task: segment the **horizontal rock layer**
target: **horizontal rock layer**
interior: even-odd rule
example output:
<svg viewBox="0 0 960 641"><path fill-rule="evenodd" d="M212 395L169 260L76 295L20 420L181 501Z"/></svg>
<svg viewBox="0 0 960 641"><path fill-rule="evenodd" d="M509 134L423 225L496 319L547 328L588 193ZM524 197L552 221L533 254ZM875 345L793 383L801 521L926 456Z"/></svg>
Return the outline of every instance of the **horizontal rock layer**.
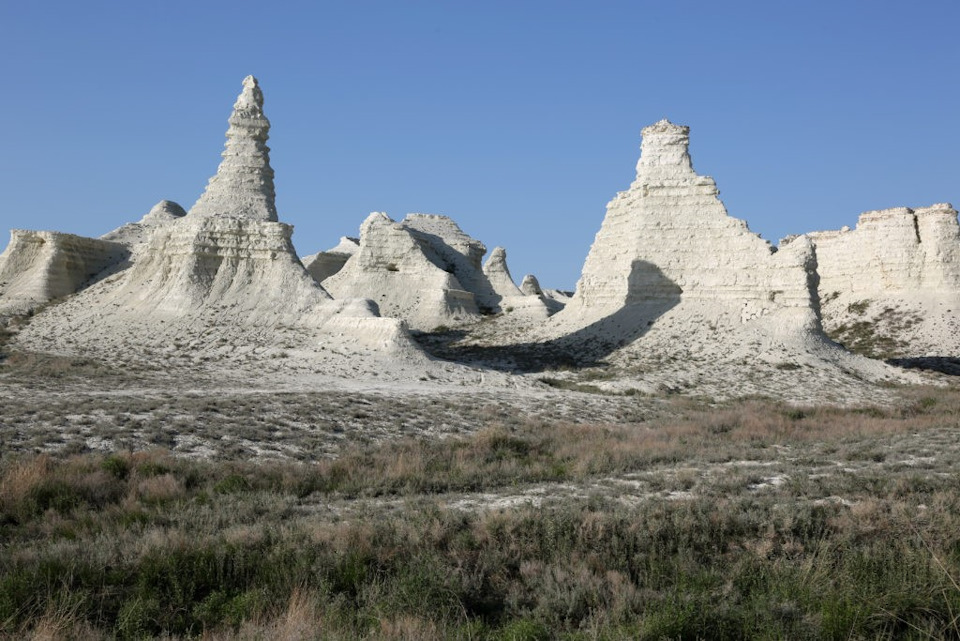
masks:
<svg viewBox="0 0 960 641"><path fill-rule="evenodd" d="M129 254L128 250L121 244L59 232L16 230L11 230L11 239L5 251L0 256L0 315L22 314L44 303L76 292L106 269L124 260Z"/></svg>

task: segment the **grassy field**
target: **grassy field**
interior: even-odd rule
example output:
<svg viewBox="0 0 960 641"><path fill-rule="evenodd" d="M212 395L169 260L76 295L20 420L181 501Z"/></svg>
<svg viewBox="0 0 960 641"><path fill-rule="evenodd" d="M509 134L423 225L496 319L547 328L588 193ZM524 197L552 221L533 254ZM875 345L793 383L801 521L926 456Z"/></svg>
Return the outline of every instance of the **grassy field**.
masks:
<svg viewBox="0 0 960 641"><path fill-rule="evenodd" d="M0 462L0 635L19 638L398 639L742 639L959 638L960 626L960 390L915 389L891 406L847 409L789 407L761 400L716 404L680 398L626 421L571 422L551 415L470 410L467 428L438 438L420 432L347 442L320 460L260 458L227 450L208 460L177 455L163 446L140 451L93 452L78 446L38 454L39 446L5 450ZM236 417L221 425L212 413L194 413L190 421L216 423L215 430L240 429ZM317 399L298 395L285 402L307 404Z"/></svg>

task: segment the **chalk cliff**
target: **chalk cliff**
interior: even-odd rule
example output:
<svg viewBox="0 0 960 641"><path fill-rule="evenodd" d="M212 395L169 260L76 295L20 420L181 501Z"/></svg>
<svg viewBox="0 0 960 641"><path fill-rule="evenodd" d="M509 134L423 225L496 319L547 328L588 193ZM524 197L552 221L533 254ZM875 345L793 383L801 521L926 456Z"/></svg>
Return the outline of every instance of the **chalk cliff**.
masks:
<svg viewBox="0 0 960 641"><path fill-rule="evenodd" d="M960 356L960 233L956 210L949 204L937 204L924 208L912 209L904 207L861 213L855 229L815 232L807 235L815 246L824 328L832 337L851 348L876 357Z"/></svg>
<svg viewBox="0 0 960 641"><path fill-rule="evenodd" d="M324 288L335 298L366 297L377 303L381 316L406 320L411 328L429 331L440 325L453 325L479 318L480 312L475 294L467 290L457 277L464 267L472 264L477 250L474 245L461 239L462 232L451 235L455 246L447 245L438 234L427 235L406 224L407 220L395 222L382 212L370 213L361 226L358 249L338 272L322 281ZM442 228L449 231L452 227L443 223ZM435 231L442 225L434 224Z"/></svg>
<svg viewBox="0 0 960 641"><path fill-rule="evenodd" d="M366 297L376 302L383 316L402 319L413 329L429 331L439 326L453 326L478 321L483 314L509 313L546 319L548 308L540 298L524 296L512 281L507 268L505 250L495 248L485 268L480 265L486 249L483 243L465 234L453 220L446 216L427 214L410 214L401 221L393 221L385 213L370 214L361 227L358 249L335 274L323 279L323 285L335 298Z"/></svg>
<svg viewBox="0 0 960 641"><path fill-rule="evenodd" d="M620 193L608 204L606 215L587 258L574 297L559 317L569 322L593 320L610 314L626 306L664 300L702 301L714 304L710 312L733 322L745 323L771 316L770 330L819 330L816 295L811 286L815 264L810 246L798 242L788 251L778 252L766 241L750 231L745 222L728 215L712 178L695 174L688 151L689 129L663 120L644 129L636 178L628 190Z"/></svg>
<svg viewBox="0 0 960 641"><path fill-rule="evenodd" d="M608 204L605 218L587 257L573 299L530 337L559 355L577 355L579 362L606 363L637 374L642 380L655 370L661 384L671 388L724 389L733 378L745 393L780 393L800 384L821 387L826 380L837 386L900 376L892 368L848 354L831 343L822 332L816 283L816 258L811 240L801 237L778 251L749 229L744 221L729 216L712 178L695 173L689 156L689 129L663 120L644 129L635 181Z"/></svg>
<svg viewBox="0 0 960 641"><path fill-rule="evenodd" d="M127 248L121 244L52 231L32 231L13 229L7 249L0 256L0 316L27 313L43 303L74 293L91 282L95 277L106 269L124 260L129 254Z"/></svg>

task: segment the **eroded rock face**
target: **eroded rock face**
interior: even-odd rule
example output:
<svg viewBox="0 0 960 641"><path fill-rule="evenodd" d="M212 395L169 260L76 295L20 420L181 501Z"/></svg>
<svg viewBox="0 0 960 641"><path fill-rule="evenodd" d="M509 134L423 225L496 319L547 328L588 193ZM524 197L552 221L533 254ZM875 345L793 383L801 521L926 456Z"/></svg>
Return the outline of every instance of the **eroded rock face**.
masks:
<svg viewBox="0 0 960 641"><path fill-rule="evenodd" d="M483 272L489 281L496 294L502 297L516 297L524 295L522 291L517 287L512 278L509 271L506 260L506 250L501 247L495 247L491 252L483 267Z"/></svg>
<svg viewBox="0 0 960 641"><path fill-rule="evenodd" d="M816 331L819 325L815 292L810 291L815 263L810 246L804 243L794 244L789 252L776 253L769 243L750 231L745 222L728 215L712 178L695 174L688 151L689 129L663 120L644 129L636 179L627 191L619 193L608 205L606 215L589 254L572 301L562 315L595 318L611 314L625 306L657 300L709 301L719 303L716 312L735 317L742 324L774 313L780 317L777 326L787 324Z"/></svg>
<svg viewBox="0 0 960 641"><path fill-rule="evenodd" d="M801 237L778 251L748 228L745 222L728 216L713 179L695 174L688 151L689 129L664 120L645 128L635 181L608 204L607 212L587 259L576 292L564 309L534 331L525 343L536 343L547 358L570 358L578 364L598 364L634 374L641 385L650 379L669 389L736 389L745 394L788 389L807 384L810 389L825 389L824 381L835 381L837 385L859 385L865 380L897 379L903 375L889 366L849 354L829 341L821 329L816 284L816 260L811 240Z"/></svg>
<svg viewBox="0 0 960 641"><path fill-rule="evenodd" d="M484 265L483 272L500 299L499 306L502 311L509 314L515 314L534 319L545 319L558 309L551 307L546 299L541 294L527 295L516 286L510 274L507 264L507 257L506 250L501 247L495 247Z"/></svg>
<svg viewBox="0 0 960 641"><path fill-rule="evenodd" d="M374 212L361 224L359 249L337 273L324 280L324 288L336 298L366 297L378 304L382 316L403 319L413 328L429 331L441 325L452 325L478 318L480 312L475 294L467 290L458 278L457 268L472 264L475 252L473 244L465 243L458 249L445 245L436 233L427 234L407 225L407 221L395 222L384 213ZM435 232L441 225L432 224Z"/></svg>
<svg viewBox="0 0 960 641"><path fill-rule="evenodd" d="M808 233L815 247L824 327L833 338L850 347L876 357L960 356L960 324L957 313L960 308L960 227L955 209L949 204L937 204L930 207L913 209L903 207L862 213L855 229Z"/></svg>
<svg viewBox="0 0 960 641"><path fill-rule="evenodd" d="M326 279L340 271L350 257L359 250L359 239L351 237L341 237L337 246L328 250L304 257L300 261L317 282L322 284Z"/></svg>
<svg viewBox="0 0 960 641"><path fill-rule="evenodd" d="M191 209L189 214L200 217L222 216L274 222L278 220L275 202L274 173L269 162L269 149L266 145L270 124L263 112L263 95L254 76L247 76L243 82L243 89L236 101L230 118L226 144L217 173L210 180L205 191Z"/></svg>
<svg viewBox="0 0 960 641"><path fill-rule="evenodd" d="M495 249L485 267L481 267L481 260L486 249L483 243L466 235L450 217L428 214L411 214L397 223L384 214L377 212L370 215L361 226L359 248L336 274L326 278L322 284L335 298L352 297L367 297L377 302L382 316L403 319L415 330L429 331L441 326L454 326L478 321L483 314L510 313L544 319L549 310L541 298L524 296L512 281L506 265L506 252L501 248Z"/></svg>
<svg viewBox="0 0 960 641"><path fill-rule="evenodd" d="M153 230L131 268L107 278L29 325L17 339L25 344L59 341L92 351L111 352L127 349L169 349L172 344L185 345L191 358L199 354L230 358L284 348L284 355L298 354L307 365L324 362L323 346L331 343L339 355L361 351L418 355L401 321L378 317L375 305L367 300L334 301L300 263L291 241L292 227L276 221L272 180L265 144L269 124L262 112L262 96L255 80L248 76L231 117L223 163L202 197L186 217L165 205L147 215L150 220L167 219Z"/></svg>
<svg viewBox="0 0 960 641"><path fill-rule="evenodd" d="M261 315L272 317L280 312L288 323L319 303L330 299L329 295L313 281L298 261L291 241L292 227L286 224L225 217L198 218L190 215L186 219L159 229L154 233L149 246L115 290L117 296L127 301L127 307L145 314L162 313L174 315L227 305L236 313L253 322Z"/></svg>
<svg viewBox="0 0 960 641"><path fill-rule="evenodd" d="M0 315L23 314L46 302L74 293L89 283L103 271L125 259L129 254L128 250L120 244L58 232L17 230L11 230L11 239L5 251L0 256Z"/></svg>

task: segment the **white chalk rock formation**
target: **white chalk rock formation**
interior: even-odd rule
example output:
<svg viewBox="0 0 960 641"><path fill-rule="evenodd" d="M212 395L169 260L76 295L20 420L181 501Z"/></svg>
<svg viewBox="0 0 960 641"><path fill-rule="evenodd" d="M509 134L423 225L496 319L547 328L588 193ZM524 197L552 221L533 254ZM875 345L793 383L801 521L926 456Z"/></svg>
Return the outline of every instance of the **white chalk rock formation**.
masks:
<svg viewBox="0 0 960 641"><path fill-rule="evenodd" d="M495 247L491 252L487 260L483 266L483 272L489 281L496 294L502 298L515 297L523 296L524 294L516 285L511 276L506 261L506 250L501 247Z"/></svg>
<svg viewBox="0 0 960 641"><path fill-rule="evenodd" d="M191 209L190 214L199 217L222 216L273 222L278 220L275 204L274 174L269 162L269 149L266 145L270 124L263 111L263 95L254 76L247 76L243 82L243 89L236 102L228 122L227 141L217 173L210 179L205 191Z"/></svg>
<svg viewBox="0 0 960 641"><path fill-rule="evenodd" d="M749 230L745 222L728 215L712 178L695 174L688 151L689 129L663 120L644 129L636 179L627 191L619 193L607 206L607 213L586 261L576 292L563 318L597 319L632 304L661 300L708 301L716 304L715 311L743 323L770 315L778 318L772 327L816 330L819 324L815 298L810 289L813 266L812 252L801 244L788 253L775 253L773 246Z"/></svg>
<svg viewBox="0 0 960 641"><path fill-rule="evenodd" d="M520 288L525 296L539 296L544 302L551 313L554 313L564 308L572 297L573 293L561 290L553 289L543 289L540 285L538 280L533 274L527 274L522 281Z"/></svg>
<svg viewBox="0 0 960 641"><path fill-rule="evenodd" d="M554 310L550 309L542 295L536 295L528 296L516 286L510 274L506 260L506 250L501 247L494 247L483 267L483 273L500 299L498 303L500 310L506 313L516 314L535 319L546 319Z"/></svg>
<svg viewBox="0 0 960 641"><path fill-rule="evenodd" d="M905 207L862 213L855 229L808 233L815 247L824 327L832 337L851 348L878 357L960 356L960 230L956 210L948 203L914 210Z"/></svg>
<svg viewBox="0 0 960 641"><path fill-rule="evenodd" d="M320 283L341 270L349 258L359 250L359 239L351 237L341 237L337 247L301 258L303 265L315 280Z"/></svg>
<svg viewBox="0 0 960 641"><path fill-rule="evenodd" d="M448 216L417 213L407 215L401 223L419 241L429 246L441 260L444 268L450 270L465 290L473 294L480 312L491 313L499 310L498 305L500 298L482 271L481 262L487 248L482 242L469 236Z"/></svg>
<svg viewBox="0 0 960 641"><path fill-rule="evenodd" d="M185 217L176 217L155 229L131 268L104 280L34 322L17 339L26 344L57 341L98 353L122 351L132 348L169 349L172 344L186 347L190 356L237 358L249 353L282 348L284 355L300 363L321 363L331 352L320 353L329 344L341 357L350 353L404 353L419 358L420 351L412 344L401 321L378 317L375 306L368 300L334 301L303 267L291 242L292 226L276 221L272 182L265 144L269 125L262 112L262 96L255 80L249 76L232 113L223 164L197 205Z"/></svg>
<svg viewBox="0 0 960 641"><path fill-rule="evenodd" d="M324 279L323 285L335 298L366 297L376 302L383 316L402 319L413 329L429 331L441 326L454 326L478 321L482 314L507 312L539 318L548 316L546 305L538 297L525 297L511 280L502 249L495 250L486 268L480 266L486 247L466 234L447 216L424 214L410 214L398 223L378 211L370 215L361 226L359 248L337 273Z"/></svg>
<svg viewBox="0 0 960 641"><path fill-rule="evenodd" d="M780 380L786 390L814 370L823 369L818 380L851 379L844 372L856 370L855 380L896 376L892 368L850 355L832 344L822 332L818 308L814 251L809 239L799 239L779 251L748 229L744 221L728 216L713 179L694 172L688 151L689 129L664 120L645 128L635 181L608 204L605 218L588 255L575 294L563 310L546 323L538 336L563 353L577 353L645 372L660 370L670 373L658 382L672 388L742 385L746 372L763 372L753 387L743 384L740 393L762 393L771 389L772 381Z"/></svg>
<svg viewBox="0 0 960 641"><path fill-rule="evenodd" d="M526 274L523 279L520 288L524 295L533 296L543 295L543 291L537 278L531 274Z"/></svg>
<svg viewBox="0 0 960 641"><path fill-rule="evenodd" d="M408 226L407 221L395 222L384 213L376 212L369 215L360 228L359 248L338 272L324 280L324 288L335 298L369 298L376 303L382 316L406 320L411 328L429 331L441 325L455 325L480 317L476 297L459 282L456 266L473 260L474 246L464 241L455 249Z"/></svg>
<svg viewBox="0 0 960 641"><path fill-rule="evenodd" d="M27 313L43 303L74 293L89 283L105 270L125 259L130 252L121 244L52 231L32 231L13 229L8 247L0 256L0 316Z"/></svg>
<svg viewBox="0 0 960 641"><path fill-rule="evenodd" d="M101 239L122 244L135 252L145 244L154 230L177 220L186 215L186 211L177 203L167 200L163 200L158 203L145 215L137 222L126 224L102 236Z"/></svg>

